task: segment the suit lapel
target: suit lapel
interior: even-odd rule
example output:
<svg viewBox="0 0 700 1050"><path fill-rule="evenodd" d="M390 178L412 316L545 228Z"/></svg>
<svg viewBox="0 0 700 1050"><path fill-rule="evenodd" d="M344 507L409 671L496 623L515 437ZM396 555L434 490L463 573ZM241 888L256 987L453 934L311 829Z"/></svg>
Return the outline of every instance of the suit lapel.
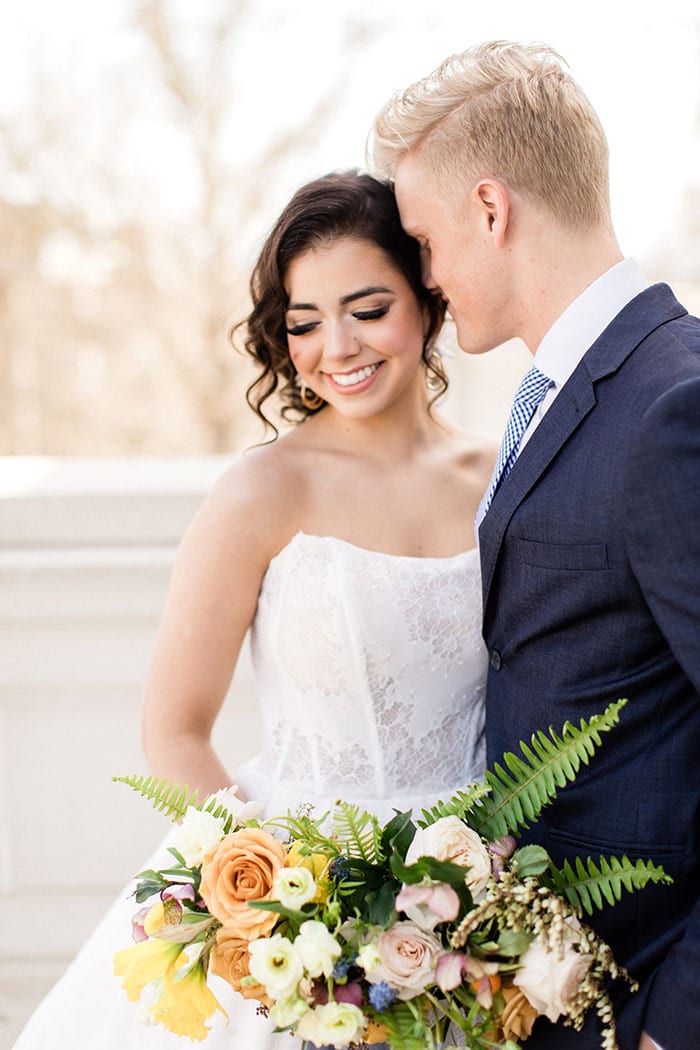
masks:
<svg viewBox="0 0 700 1050"><path fill-rule="evenodd" d="M508 476L498 490L479 529L479 542L482 572L483 606L485 612L492 580L504 533L514 512L567 440L593 408L595 404L593 384L586 368L581 363L554 401L516 461Z"/></svg>
<svg viewBox="0 0 700 1050"><path fill-rule="evenodd" d="M617 371L632 352L653 330L668 321L687 313L666 285L654 285L639 295L621 311L588 351L543 418L496 494L479 530L479 542L482 572L483 608L485 613L504 534L515 511L577 428L595 406L595 382Z"/></svg>

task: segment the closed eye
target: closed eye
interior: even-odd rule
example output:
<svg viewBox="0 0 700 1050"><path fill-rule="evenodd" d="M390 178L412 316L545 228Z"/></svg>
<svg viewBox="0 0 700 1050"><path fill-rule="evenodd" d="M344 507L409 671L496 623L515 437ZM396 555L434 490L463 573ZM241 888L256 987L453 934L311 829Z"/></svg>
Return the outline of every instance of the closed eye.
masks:
<svg viewBox="0 0 700 1050"><path fill-rule="evenodd" d="M352 314L357 320L364 321L370 321L379 319L387 314L389 307L388 305L384 305L370 310L357 311Z"/></svg>
<svg viewBox="0 0 700 1050"><path fill-rule="evenodd" d="M287 334L293 336L302 336L314 330L320 322L315 321L313 322L307 322L286 327Z"/></svg>

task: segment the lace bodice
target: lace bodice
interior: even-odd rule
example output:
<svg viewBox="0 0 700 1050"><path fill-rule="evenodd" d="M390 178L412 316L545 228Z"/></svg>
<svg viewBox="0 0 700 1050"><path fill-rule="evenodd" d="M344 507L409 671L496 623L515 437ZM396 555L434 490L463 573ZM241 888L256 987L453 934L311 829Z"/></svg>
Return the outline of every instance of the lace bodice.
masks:
<svg viewBox="0 0 700 1050"><path fill-rule="evenodd" d="M282 813L304 800L325 808L338 797L357 802L387 818L394 807L407 808L433 803L482 775L484 759L483 733L486 654L481 635L481 597L478 553L474 550L449 558L420 558L389 555L360 548L337 538L298 534L270 563L261 589L251 640L263 726L263 752L235 777L246 795L263 800L267 812Z"/></svg>

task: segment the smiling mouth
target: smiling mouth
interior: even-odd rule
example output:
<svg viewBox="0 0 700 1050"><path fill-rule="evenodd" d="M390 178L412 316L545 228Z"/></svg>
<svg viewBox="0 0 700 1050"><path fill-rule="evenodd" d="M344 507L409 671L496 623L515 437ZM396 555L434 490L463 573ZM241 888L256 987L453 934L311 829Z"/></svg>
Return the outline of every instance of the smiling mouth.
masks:
<svg viewBox="0 0 700 1050"><path fill-rule="evenodd" d="M344 373L328 373L329 376L336 385L343 387L349 387L356 386L368 379L375 373L380 366L382 362L378 362L352 372Z"/></svg>

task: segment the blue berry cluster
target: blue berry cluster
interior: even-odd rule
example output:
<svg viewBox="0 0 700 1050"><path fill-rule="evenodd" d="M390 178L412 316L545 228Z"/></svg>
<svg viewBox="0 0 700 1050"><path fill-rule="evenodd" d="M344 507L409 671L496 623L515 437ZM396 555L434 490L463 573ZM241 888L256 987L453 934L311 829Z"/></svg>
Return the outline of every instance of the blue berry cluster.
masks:
<svg viewBox="0 0 700 1050"><path fill-rule="evenodd" d="M393 1004L397 997L395 990L386 982L383 981L370 986L368 994L369 1001L373 1008L379 1012L383 1011Z"/></svg>

